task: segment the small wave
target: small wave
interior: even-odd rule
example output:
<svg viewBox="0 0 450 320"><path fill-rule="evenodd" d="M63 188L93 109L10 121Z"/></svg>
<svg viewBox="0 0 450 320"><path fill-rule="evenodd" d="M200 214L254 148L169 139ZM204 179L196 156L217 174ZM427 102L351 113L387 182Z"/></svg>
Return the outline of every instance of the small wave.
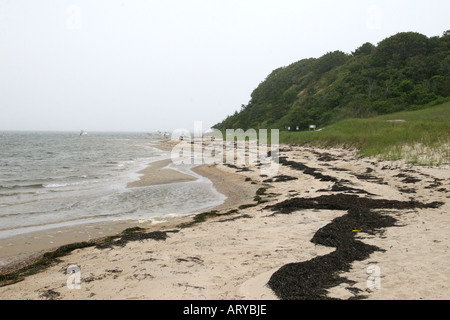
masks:
<svg viewBox="0 0 450 320"><path fill-rule="evenodd" d="M0 197L12 197L20 195L22 193L15 192L13 193L0 193Z"/></svg>
<svg viewBox="0 0 450 320"><path fill-rule="evenodd" d="M72 184L67 183L63 183L57 184L59 183L56 183L52 184L47 184L43 186L46 188L56 188L65 187L70 185Z"/></svg>
<svg viewBox="0 0 450 320"><path fill-rule="evenodd" d="M5 193L1 193L0 191L0 197L15 197L20 196L33 195L37 193L38 192L17 192Z"/></svg>
<svg viewBox="0 0 450 320"><path fill-rule="evenodd" d="M44 188L60 188L74 186L79 186L86 185L90 183L89 181L81 181L81 182L63 183L56 183L46 184L45 183Z"/></svg>
<svg viewBox="0 0 450 320"><path fill-rule="evenodd" d="M36 184L22 185L18 184L20 185L3 186L5 185L0 186L0 190L6 190L23 189L31 189L42 188L45 186L42 184Z"/></svg>

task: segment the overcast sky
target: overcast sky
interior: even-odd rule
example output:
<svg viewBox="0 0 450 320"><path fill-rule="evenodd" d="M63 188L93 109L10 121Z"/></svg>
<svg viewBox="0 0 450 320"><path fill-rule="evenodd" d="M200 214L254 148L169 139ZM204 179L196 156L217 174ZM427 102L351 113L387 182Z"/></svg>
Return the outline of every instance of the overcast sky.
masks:
<svg viewBox="0 0 450 320"><path fill-rule="evenodd" d="M250 94L272 70L309 57L319 57L330 51L340 50L349 53L367 41L375 44L397 32L414 31L430 36L441 36L444 31L449 29L450 0L327 1L275 0L6 0L0 0L0 130L139 131L173 130L177 128L191 129L196 121L202 121L205 130L250 101Z"/></svg>

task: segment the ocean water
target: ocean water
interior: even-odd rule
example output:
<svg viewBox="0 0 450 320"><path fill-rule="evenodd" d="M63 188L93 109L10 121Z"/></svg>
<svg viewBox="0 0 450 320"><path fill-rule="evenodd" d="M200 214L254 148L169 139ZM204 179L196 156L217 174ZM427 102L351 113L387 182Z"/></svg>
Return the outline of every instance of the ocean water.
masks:
<svg viewBox="0 0 450 320"><path fill-rule="evenodd" d="M195 181L137 188L127 188L126 184L139 178L138 172L152 162L170 158L170 152L159 150L153 146L159 136L142 133L92 133L82 136L74 132L0 132L0 238L33 231L78 224L123 219L140 219L179 215L196 211L215 206L223 202L225 197L214 189L211 181L192 172L192 166L184 166L176 169L197 177Z"/></svg>

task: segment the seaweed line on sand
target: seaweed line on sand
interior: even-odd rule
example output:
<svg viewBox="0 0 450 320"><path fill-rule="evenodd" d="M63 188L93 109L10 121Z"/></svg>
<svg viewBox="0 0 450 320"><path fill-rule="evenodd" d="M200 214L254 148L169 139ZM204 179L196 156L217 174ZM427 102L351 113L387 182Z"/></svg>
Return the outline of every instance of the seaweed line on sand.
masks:
<svg viewBox="0 0 450 320"><path fill-rule="evenodd" d="M69 255L73 250L96 246L95 247L98 249L112 248L114 246L122 246L131 241L140 241L150 239L161 241L166 240L168 232L177 232L177 230L145 232L145 229L138 227L134 227L123 230L124 231L117 235L90 241L88 242L79 242L61 246L54 251L50 251L45 253L35 261L17 270L6 273L0 274L0 287L13 284L21 281L26 277L42 271L61 261L59 258Z"/></svg>
<svg viewBox="0 0 450 320"><path fill-rule="evenodd" d="M308 174L321 181L325 181L338 182L337 178L326 175L324 175L316 170L319 170L317 169L308 167L302 163L293 161L292 160L288 160L287 157L279 157L279 163L286 166L290 167L293 169L302 171L304 174Z"/></svg>
<svg viewBox="0 0 450 320"><path fill-rule="evenodd" d="M338 275L341 272L349 271L353 261L361 261L367 259L374 251L384 251L376 246L369 245L355 239L355 229L370 234L380 233L382 229L394 226L397 220L390 216L377 212L372 211L372 209L395 209L399 210L421 208L439 208L444 203L436 202L426 204L414 201L403 201L365 198L357 195L336 194L332 195L325 195L314 198L293 198L264 208L274 211L274 214L288 214L305 209L346 210L346 214L336 219L316 232L311 241L312 243L337 248L332 253L314 258L305 262L291 263L283 266L271 276L268 285L281 300L322 300L327 299L327 289L345 283L353 284L349 280ZM362 296L358 296L355 290L354 299L365 298Z"/></svg>

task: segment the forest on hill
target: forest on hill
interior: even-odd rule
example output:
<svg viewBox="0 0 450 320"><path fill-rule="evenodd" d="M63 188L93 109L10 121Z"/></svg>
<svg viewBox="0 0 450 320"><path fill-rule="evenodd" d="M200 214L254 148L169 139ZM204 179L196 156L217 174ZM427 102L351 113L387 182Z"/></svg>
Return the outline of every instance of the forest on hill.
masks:
<svg viewBox="0 0 450 320"><path fill-rule="evenodd" d="M222 130L228 129L271 128L285 130L289 127L293 130L298 126L300 130L306 130L313 124L320 128L347 118L365 118L402 111L416 110L440 104L450 99L450 29L441 36L430 37L414 32L402 32L385 39L377 44L365 43L350 54L339 51L329 52L319 58L303 59L288 66L279 68L271 72L251 94L251 98L247 105L242 105L240 110L213 127Z"/></svg>

